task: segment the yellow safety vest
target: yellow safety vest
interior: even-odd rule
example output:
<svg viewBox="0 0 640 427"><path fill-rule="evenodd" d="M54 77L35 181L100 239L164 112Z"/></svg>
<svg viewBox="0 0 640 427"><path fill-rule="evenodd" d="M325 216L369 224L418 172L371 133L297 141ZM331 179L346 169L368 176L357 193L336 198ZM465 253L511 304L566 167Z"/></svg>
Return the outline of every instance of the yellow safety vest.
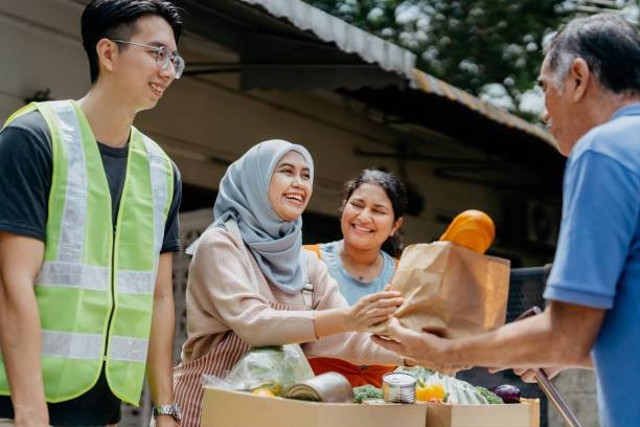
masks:
<svg viewBox="0 0 640 427"><path fill-rule="evenodd" d="M52 138L53 172L48 207L44 261L35 288L42 328L42 366L46 400L53 403L73 399L85 393L96 384L104 362L108 384L115 396L128 403L138 406L143 385L152 314L154 288L166 221L173 195L173 168L170 159L156 143L132 127L128 154L126 175L114 231L110 190L98 146L86 117L74 100L30 104L12 115L6 123L30 111L39 110L47 124ZM0 358L0 395L10 395L4 364Z"/></svg>

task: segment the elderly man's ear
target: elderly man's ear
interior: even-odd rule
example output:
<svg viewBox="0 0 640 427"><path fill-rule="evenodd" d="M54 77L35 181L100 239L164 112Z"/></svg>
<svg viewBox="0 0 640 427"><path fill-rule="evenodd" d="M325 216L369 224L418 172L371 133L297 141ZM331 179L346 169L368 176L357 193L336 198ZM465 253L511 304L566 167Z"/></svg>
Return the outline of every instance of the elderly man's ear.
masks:
<svg viewBox="0 0 640 427"><path fill-rule="evenodd" d="M591 72L589 67L585 60L581 58L576 58L572 62L568 77L568 85L565 86L567 90L571 90L573 92L572 99L577 102L581 100L587 92L588 86L590 83Z"/></svg>

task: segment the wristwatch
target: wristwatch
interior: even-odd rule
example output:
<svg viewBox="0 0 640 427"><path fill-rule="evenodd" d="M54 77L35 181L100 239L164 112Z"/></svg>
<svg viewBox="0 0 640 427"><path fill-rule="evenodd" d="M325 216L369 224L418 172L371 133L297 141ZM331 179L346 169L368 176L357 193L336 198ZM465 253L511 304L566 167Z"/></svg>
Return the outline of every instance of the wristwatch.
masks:
<svg viewBox="0 0 640 427"><path fill-rule="evenodd" d="M155 417L164 415L168 415L173 417L176 421L180 422L182 419L182 415L180 409L178 405L174 403L175 404L167 404L159 406L153 408L153 416Z"/></svg>

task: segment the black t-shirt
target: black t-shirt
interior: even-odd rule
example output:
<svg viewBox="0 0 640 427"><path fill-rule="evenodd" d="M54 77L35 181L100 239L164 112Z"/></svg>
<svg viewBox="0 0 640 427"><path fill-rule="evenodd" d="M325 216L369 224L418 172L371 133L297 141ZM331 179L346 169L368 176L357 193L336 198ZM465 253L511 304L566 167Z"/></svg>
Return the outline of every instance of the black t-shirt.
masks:
<svg viewBox="0 0 640 427"><path fill-rule="evenodd" d="M32 112L18 118L0 133L0 230L30 237L45 241L48 204L53 168L51 137L46 123L39 112ZM55 404L48 404L51 425L80 426L114 424L120 420L120 400L112 394L102 371L99 381L90 391L75 399ZM112 198L112 209L114 221L121 196L127 164L128 148L114 148L98 143ZM165 233L161 253L180 251L178 212L182 195L181 179L177 167L173 163L174 175L174 193L165 228ZM0 418L13 418L13 413L10 397L0 395Z"/></svg>

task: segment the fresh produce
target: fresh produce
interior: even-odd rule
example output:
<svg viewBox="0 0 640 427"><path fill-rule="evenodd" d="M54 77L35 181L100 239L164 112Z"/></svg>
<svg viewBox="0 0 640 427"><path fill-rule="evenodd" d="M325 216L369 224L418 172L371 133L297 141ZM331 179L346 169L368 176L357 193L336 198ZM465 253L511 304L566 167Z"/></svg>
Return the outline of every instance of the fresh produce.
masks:
<svg viewBox="0 0 640 427"><path fill-rule="evenodd" d="M488 404L487 399L472 385L466 382L434 371L420 366L413 366L411 367L398 367L395 371L402 371L410 373L425 384L440 384L446 392L446 402L448 403L471 404Z"/></svg>
<svg viewBox="0 0 640 427"><path fill-rule="evenodd" d="M373 386L373 385L368 384L366 385L360 386L353 388L354 399L353 400L354 403L361 403L365 400L372 399L383 399L383 393L381 389Z"/></svg>
<svg viewBox="0 0 640 427"><path fill-rule="evenodd" d="M481 211L472 209L464 211L456 216L440 238L441 241L448 241L480 253L484 253L491 245L495 236L495 227L491 218L485 213Z"/></svg>
<svg viewBox="0 0 640 427"><path fill-rule="evenodd" d="M486 388L481 386L476 386L476 388L480 394L486 398L489 404L502 404L505 402L500 397Z"/></svg>
<svg viewBox="0 0 640 427"><path fill-rule="evenodd" d="M260 387L258 388L268 390L272 395L277 396L281 396L283 395L285 390L284 389L283 385L276 381L270 381L265 383Z"/></svg>
<svg viewBox="0 0 640 427"><path fill-rule="evenodd" d="M265 387L260 387L251 391L252 394L260 396L269 397L274 397L276 396L269 388Z"/></svg>
<svg viewBox="0 0 640 427"><path fill-rule="evenodd" d="M425 384L422 380L418 380L419 385L416 389L416 400L423 402L444 402L446 392L442 384L438 383L433 383Z"/></svg>
<svg viewBox="0 0 640 427"><path fill-rule="evenodd" d="M505 384L494 387L489 390L494 393L502 399L506 403L520 403L520 390L516 387L508 384Z"/></svg>
<svg viewBox="0 0 640 427"><path fill-rule="evenodd" d="M292 385L314 377L313 372L304 354L299 345L288 344L290 345L263 347L256 347L244 354L225 379L231 389L242 390L251 390L261 387L269 388L274 395L280 396Z"/></svg>

